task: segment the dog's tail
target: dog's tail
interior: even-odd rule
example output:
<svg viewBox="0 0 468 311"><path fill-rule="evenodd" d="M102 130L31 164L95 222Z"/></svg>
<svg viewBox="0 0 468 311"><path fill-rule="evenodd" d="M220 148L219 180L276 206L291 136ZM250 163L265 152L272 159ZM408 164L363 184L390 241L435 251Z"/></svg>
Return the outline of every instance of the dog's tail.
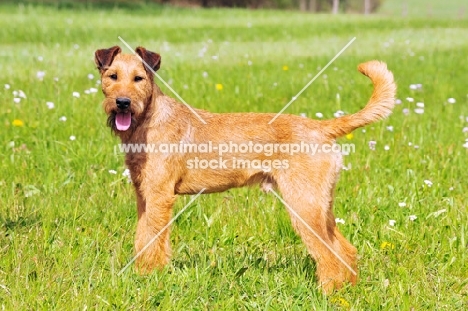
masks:
<svg viewBox="0 0 468 311"><path fill-rule="evenodd" d="M334 119L328 120L324 120L322 124L326 127L326 131L331 134L334 138L340 137L349 133L358 128L388 117L391 113L395 103L396 85L394 81L393 75L387 68L385 63L378 61L371 61L359 65L358 70L363 74L369 77L374 85L374 89L371 97L366 106L360 111L354 114L348 115Z"/></svg>

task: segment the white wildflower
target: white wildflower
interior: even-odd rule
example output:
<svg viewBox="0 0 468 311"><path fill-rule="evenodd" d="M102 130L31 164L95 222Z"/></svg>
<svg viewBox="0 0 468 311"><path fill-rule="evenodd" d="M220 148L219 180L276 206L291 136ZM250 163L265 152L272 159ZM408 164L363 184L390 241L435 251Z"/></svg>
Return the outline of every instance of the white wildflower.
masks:
<svg viewBox="0 0 468 311"><path fill-rule="evenodd" d="M38 71L36 75L37 78L42 81L45 75L45 72L43 71Z"/></svg>
<svg viewBox="0 0 468 311"><path fill-rule="evenodd" d="M345 224L345 220L340 218L336 218L335 221L337 223Z"/></svg>
<svg viewBox="0 0 468 311"><path fill-rule="evenodd" d="M418 90L422 88L422 84L411 84L410 87L411 90Z"/></svg>
<svg viewBox="0 0 468 311"><path fill-rule="evenodd" d="M127 170L126 168L122 174L122 176L127 177L127 182L130 183L132 182L131 178L131 174L129 169L127 167Z"/></svg>
<svg viewBox="0 0 468 311"><path fill-rule="evenodd" d="M334 113L334 117L336 118L344 116L345 113L343 111L339 110Z"/></svg>

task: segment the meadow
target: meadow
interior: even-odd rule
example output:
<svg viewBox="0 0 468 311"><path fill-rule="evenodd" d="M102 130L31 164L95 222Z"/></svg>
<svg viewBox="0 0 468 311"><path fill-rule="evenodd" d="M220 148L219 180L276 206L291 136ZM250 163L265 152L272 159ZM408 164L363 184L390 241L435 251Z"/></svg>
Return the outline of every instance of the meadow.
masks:
<svg viewBox="0 0 468 311"><path fill-rule="evenodd" d="M10 5L0 7L0 190L0 310L8 310L312 310L468 310L468 171L468 61L468 17L453 16L331 15L313 15L296 12L151 7L145 10L61 10L51 7ZM394 73L398 86L397 104L391 117L339 140L344 143L354 143L357 151L348 155L336 191L335 212L340 230L358 248L360 279L356 287L348 286L326 298L317 287L314 264L291 225L286 210L278 199L254 187L201 196L173 223L171 238L174 258L166 270L139 277L132 266L118 276L119 271L132 259L136 217L134 191L125 174L124 155L114 148L119 142L106 126L106 117L100 104L103 99L94 62L94 50L120 44L119 35L133 47L141 45L162 55L160 74L190 105L215 112L278 112L354 36L356 40L285 112L315 118L333 118L337 111L353 114L364 106L373 89L368 79L357 72L357 64L373 59L385 61ZM179 197L174 214L190 202L190 196ZM162 91L173 96L165 86Z"/></svg>

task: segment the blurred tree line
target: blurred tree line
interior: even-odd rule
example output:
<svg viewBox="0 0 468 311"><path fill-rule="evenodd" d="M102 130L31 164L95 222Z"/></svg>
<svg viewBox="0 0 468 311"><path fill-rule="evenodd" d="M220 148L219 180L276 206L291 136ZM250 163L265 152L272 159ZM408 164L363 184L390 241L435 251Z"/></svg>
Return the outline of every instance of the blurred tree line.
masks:
<svg viewBox="0 0 468 311"><path fill-rule="evenodd" d="M269 8L292 9L296 8L302 11L319 12L331 12L335 14L342 12L346 12L363 13L368 14L375 11L384 0L184 0L192 3L197 3L204 7L218 6L227 7L239 7L262 8ZM185 2L178 0L164 0L172 3Z"/></svg>
<svg viewBox="0 0 468 311"><path fill-rule="evenodd" d="M55 5L61 7L75 7L79 6L96 7L139 7L147 5L160 4L166 4L180 6L223 7L254 8L298 9L304 11L316 12L347 13L361 13L368 14L374 12L384 0L14 0L16 1L1 0L6 2L21 3L30 3L46 5Z"/></svg>

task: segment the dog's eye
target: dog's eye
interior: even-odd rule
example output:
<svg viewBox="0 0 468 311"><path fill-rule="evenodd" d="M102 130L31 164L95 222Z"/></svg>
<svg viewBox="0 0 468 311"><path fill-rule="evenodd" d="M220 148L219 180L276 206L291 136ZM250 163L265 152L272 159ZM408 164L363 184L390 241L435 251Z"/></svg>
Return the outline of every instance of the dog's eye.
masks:
<svg viewBox="0 0 468 311"><path fill-rule="evenodd" d="M109 76L112 80L117 80L117 74L113 74Z"/></svg>
<svg viewBox="0 0 468 311"><path fill-rule="evenodd" d="M143 77L139 76L135 76L134 81L137 82L143 80Z"/></svg>

